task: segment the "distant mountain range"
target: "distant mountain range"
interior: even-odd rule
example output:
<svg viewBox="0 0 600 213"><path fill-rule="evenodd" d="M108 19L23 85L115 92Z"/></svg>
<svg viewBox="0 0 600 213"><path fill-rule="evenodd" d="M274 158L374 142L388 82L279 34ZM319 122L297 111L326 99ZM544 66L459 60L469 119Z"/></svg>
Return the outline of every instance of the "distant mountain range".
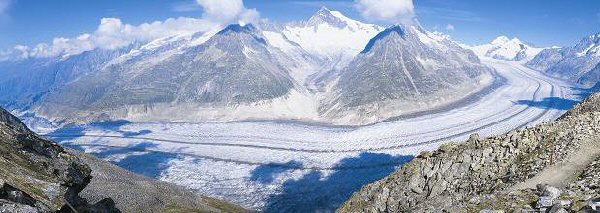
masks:
<svg viewBox="0 0 600 213"><path fill-rule="evenodd" d="M539 48L533 47L522 42L517 38L510 39L505 36L500 36L488 44L479 45L479 46L470 47L477 55L501 60L514 61L522 61L526 62L532 59L540 52L545 48Z"/></svg>
<svg viewBox="0 0 600 213"><path fill-rule="evenodd" d="M543 51L527 64L530 67L556 77L563 78L570 81L590 86L596 84L600 79L600 33L585 37L574 46L570 47L547 49Z"/></svg>
<svg viewBox="0 0 600 213"><path fill-rule="evenodd" d="M490 43L476 46L463 45L463 47L473 50L479 57L491 58L500 60L515 61L526 64L526 66L557 78L561 78L567 81L589 87L593 86L600 81L600 34L594 34L581 39L578 43L573 46L567 47L560 47L538 48L525 44L517 38L510 39L504 35L497 38Z"/></svg>
<svg viewBox="0 0 600 213"><path fill-rule="evenodd" d="M60 56L52 58L21 58L0 62L0 73L8 77L0 79L0 104L13 109L32 112L56 122L86 122L102 120L126 119L136 121L222 121L260 119L289 119L340 124L366 124L454 102L471 94L491 83L492 79L489 68L482 65L476 55L460 46L443 34L429 32L417 25L413 26L396 25L386 29L382 27L353 20L338 12L322 8L308 20L281 25L267 22L244 25L231 25L222 30L163 38L146 43L137 43L115 50L96 49L76 55Z"/></svg>

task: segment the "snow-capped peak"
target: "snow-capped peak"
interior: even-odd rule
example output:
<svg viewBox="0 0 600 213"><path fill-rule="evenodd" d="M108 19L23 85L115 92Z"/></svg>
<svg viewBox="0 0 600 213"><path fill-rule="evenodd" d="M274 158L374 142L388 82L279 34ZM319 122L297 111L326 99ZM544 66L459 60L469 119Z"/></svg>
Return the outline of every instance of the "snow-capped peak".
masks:
<svg viewBox="0 0 600 213"><path fill-rule="evenodd" d="M543 48L536 48L523 43L522 41L517 38L510 38L506 36L499 36L491 42L487 44L471 47L469 48L472 50L480 57L486 57L503 60L514 61L528 61L535 57L537 54L543 50Z"/></svg>
<svg viewBox="0 0 600 213"><path fill-rule="evenodd" d="M347 26L347 23L346 23L338 17L331 13L333 12L328 9L329 8L323 7L318 11L306 22L305 26L315 27L325 23L339 28L343 28Z"/></svg>
<svg viewBox="0 0 600 213"><path fill-rule="evenodd" d="M298 44L304 49L310 53L324 60L330 61L331 65L340 68L344 66L366 46L370 39L385 29L377 25L363 23L350 18L337 11L330 10L325 7L323 7L306 21L299 24L293 24L286 26L282 33L291 41Z"/></svg>
<svg viewBox="0 0 600 213"><path fill-rule="evenodd" d="M600 56L600 33L596 33L598 34L590 35L591 36L585 38L576 45L575 48L578 52L577 55L578 57L591 56L596 57Z"/></svg>
<svg viewBox="0 0 600 213"><path fill-rule="evenodd" d="M398 36L403 37L406 35L405 29L401 26L399 25L395 25L393 26L388 28L381 32L371 39L364 49L361 53L366 53L370 51L372 49L376 42L384 38L393 34L397 34Z"/></svg>
<svg viewBox="0 0 600 213"><path fill-rule="evenodd" d="M325 17L332 16L331 11L331 10L324 6L323 6L308 20L317 18L321 17Z"/></svg>
<svg viewBox="0 0 600 213"><path fill-rule="evenodd" d="M361 22L357 21L346 16L339 11L331 10L325 7L320 8L314 15L305 22L305 27L318 27L323 24L326 24L338 28L343 29L347 28L352 31L367 30L363 28L381 28L378 26L369 24L365 24ZM383 30L382 28L378 30Z"/></svg>
<svg viewBox="0 0 600 213"><path fill-rule="evenodd" d="M491 44L496 45L501 45L507 43L511 41L507 36L500 36L498 37L491 42Z"/></svg>
<svg viewBox="0 0 600 213"><path fill-rule="evenodd" d="M248 33L252 33L256 31L256 28L251 24L242 25L238 24L231 24L216 34L223 35L221 34L234 33L239 33L243 32Z"/></svg>

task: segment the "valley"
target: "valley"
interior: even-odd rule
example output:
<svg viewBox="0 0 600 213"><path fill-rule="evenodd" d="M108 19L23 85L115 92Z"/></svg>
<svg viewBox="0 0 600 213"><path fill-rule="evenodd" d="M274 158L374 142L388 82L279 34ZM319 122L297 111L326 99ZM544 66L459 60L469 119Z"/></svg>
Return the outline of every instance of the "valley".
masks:
<svg viewBox="0 0 600 213"><path fill-rule="evenodd" d="M532 2L488 1L341 0L329 1L299 0L211 0L66 2L41 4L17 0L0 0L0 32L0 52L0 168L0 212L218 212L310 212L596 212L600 205L600 142L600 42L598 5L557 1Z"/></svg>
<svg viewBox="0 0 600 213"><path fill-rule="evenodd" d="M576 85L552 78L524 66L519 62L482 58L483 63L494 68L499 76L505 79L502 84L478 98L437 112L359 127L340 127L296 122L274 121L220 122L191 123L187 122L137 122L119 121L91 124L54 129L38 129L37 131L66 146L89 152L134 172L193 189L202 194L228 200L254 210L292 209L310 211L335 209L364 184L383 178L421 152L434 150L442 144L455 141L465 141L473 132L485 136L494 135L556 119L586 96L588 91L581 89Z"/></svg>

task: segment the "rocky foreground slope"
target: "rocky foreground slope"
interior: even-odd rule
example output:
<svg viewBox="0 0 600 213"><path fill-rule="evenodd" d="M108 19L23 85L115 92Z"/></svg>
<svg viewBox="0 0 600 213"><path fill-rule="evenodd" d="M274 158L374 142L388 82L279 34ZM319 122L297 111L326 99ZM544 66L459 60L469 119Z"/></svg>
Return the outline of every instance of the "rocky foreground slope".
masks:
<svg viewBox="0 0 600 213"><path fill-rule="evenodd" d="M79 192L83 190L92 178L90 168L75 156L66 152L63 148L52 142L40 138L29 130L16 118L4 110L0 108L0 212L69 212L73 210L81 212L120 212L114 207L114 203L110 198L102 200L96 205L91 205L79 196Z"/></svg>
<svg viewBox="0 0 600 213"><path fill-rule="evenodd" d="M80 153L64 148L53 142L43 139L31 131L15 117L0 107L0 212L104 212L108 213L113 212L245 212L242 208L220 201L199 196L178 187L141 177L121 169L116 166L89 155Z"/></svg>
<svg viewBox="0 0 600 213"><path fill-rule="evenodd" d="M538 210L556 212L589 212L600 211L600 94L595 94L577 106L555 122L542 124L536 127L512 131L504 135L487 138L480 138L474 134L467 142L443 145L436 152L425 152L393 174L384 179L366 186L352 196L338 211L343 212L477 212L484 210L499 210L511 212L520 212L524 210Z"/></svg>

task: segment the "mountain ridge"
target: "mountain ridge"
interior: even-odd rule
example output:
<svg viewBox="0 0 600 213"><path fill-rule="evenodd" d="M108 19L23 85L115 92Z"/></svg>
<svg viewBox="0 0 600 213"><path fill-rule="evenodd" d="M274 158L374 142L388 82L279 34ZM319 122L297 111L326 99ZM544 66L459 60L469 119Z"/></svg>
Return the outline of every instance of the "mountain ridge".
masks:
<svg viewBox="0 0 600 213"><path fill-rule="evenodd" d="M229 25L221 29L208 32L162 38L124 50L103 61L100 66L83 75L75 75L68 83L48 86L44 85L31 90L31 98L22 98L22 103L31 103L25 107L13 105L12 109L29 111L56 123L62 124L124 119L135 121L223 121L288 119L340 125L360 125L382 121L399 114L368 116L356 114L356 123L349 121L338 113L327 113L335 103L331 90L340 74L351 61L370 50L384 28L350 19L339 12L322 8L306 21L279 27L261 21L258 25ZM410 59L415 64L420 64L420 71L433 71L453 67L471 74L482 68L475 55L463 49L446 35L428 32L419 25L408 27L398 25L387 30L409 29L415 49L421 51L418 59ZM437 101L437 105L451 102L454 97L449 96L444 100ZM400 111L413 111L415 103ZM8 83L0 86L10 88L19 86ZM415 53L406 51L405 56L413 57ZM449 57L465 63L454 63ZM12 91L4 90L5 94L14 95ZM433 82L447 82L444 78ZM418 102L415 97L408 102ZM465 91L468 95L474 91ZM346 109L334 109L341 112Z"/></svg>
<svg viewBox="0 0 600 213"><path fill-rule="evenodd" d="M375 121L382 118L387 119L425 107L439 106L461 99L475 91L479 90L492 83L491 71L480 63L476 56L455 44L444 39L437 40L419 27L406 27L397 25L384 30L372 39L361 53L345 68L339 71L337 79L328 93L320 110L325 116L330 116L351 122Z"/></svg>
<svg viewBox="0 0 600 213"><path fill-rule="evenodd" d="M538 53L547 48L539 48L533 47L524 43L517 38L513 38L511 39L506 36L500 36L490 42L491 43L476 46L468 47L481 57L488 57L501 60L514 61L520 61L527 62L534 58Z"/></svg>
<svg viewBox="0 0 600 213"><path fill-rule="evenodd" d="M600 69L596 69L600 63L600 32L583 38L576 44L570 47L555 48L549 49L543 51L531 61L527 63L527 66L552 76L588 86L592 86L600 81Z"/></svg>

